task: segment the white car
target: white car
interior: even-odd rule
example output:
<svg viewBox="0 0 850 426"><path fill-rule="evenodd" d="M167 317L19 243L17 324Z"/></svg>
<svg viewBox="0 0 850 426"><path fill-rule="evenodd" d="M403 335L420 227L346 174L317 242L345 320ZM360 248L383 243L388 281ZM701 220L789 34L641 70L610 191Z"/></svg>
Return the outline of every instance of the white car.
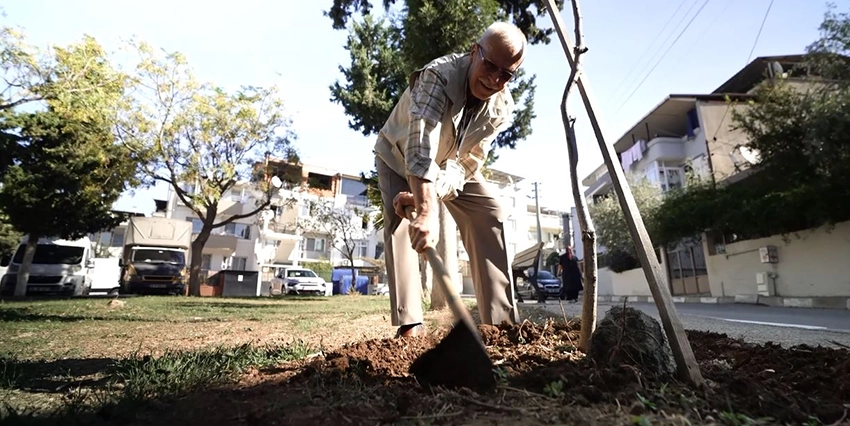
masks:
<svg viewBox="0 0 850 426"><path fill-rule="evenodd" d="M317 295L332 296L333 292L332 285L326 282L323 278L319 276L312 270L307 268L293 267L288 267L280 270L277 275L272 281L273 287L280 289L281 294L312 294Z"/></svg>

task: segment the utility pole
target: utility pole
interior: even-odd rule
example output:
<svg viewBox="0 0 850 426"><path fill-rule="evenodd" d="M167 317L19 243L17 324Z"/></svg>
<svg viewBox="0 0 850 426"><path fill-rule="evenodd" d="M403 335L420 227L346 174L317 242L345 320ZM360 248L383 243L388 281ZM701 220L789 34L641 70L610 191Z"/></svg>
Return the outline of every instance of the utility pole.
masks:
<svg viewBox="0 0 850 426"><path fill-rule="evenodd" d="M542 231L540 215L539 192L539 182L534 182L534 194L535 202L536 218L537 240L539 244L543 243L542 238ZM543 258L542 254L543 252L541 247L541 250L538 254L537 265L536 269L537 273L542 269L543 265Z"/></svg>
<svg viewBox="0 0 850 426"><path fill-rule="evenodd" d="M534 193L536 213L537 242L542 244L542 233L540 215L540 210L538 190L538 182L534 182Z"/></svg>

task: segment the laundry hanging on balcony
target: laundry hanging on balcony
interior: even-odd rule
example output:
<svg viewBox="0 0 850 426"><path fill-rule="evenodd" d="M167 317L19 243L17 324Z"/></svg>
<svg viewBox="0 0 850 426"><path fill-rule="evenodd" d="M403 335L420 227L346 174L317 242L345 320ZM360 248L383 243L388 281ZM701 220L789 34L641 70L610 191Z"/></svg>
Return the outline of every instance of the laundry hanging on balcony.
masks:
<svg viewBox="0 0 850 426"><path fill-rule="evenodd" d="M643 155L643 153L646 149L646 140L638 140L634 145L627 150L621 154L621 162L624 172L628 172L631 165L641 160Z"/></svg>

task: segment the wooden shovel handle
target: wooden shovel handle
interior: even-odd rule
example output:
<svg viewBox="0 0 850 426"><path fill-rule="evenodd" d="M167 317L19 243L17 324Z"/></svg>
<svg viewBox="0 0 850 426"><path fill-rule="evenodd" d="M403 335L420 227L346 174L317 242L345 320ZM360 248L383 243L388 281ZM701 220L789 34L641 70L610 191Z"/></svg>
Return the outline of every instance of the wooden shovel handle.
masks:
<svg viewBox="0 0 850 426"><path fill-rule="evenodd" d="M448 304L456 320L461 321L466 324L476 337L481 340L480 333L477 332L477 328L468 310L467 310L454 286L451 276L446 269L442 260L432 246L425 249L425 255L433 270L433 278L440 287L440 291L445 295ZM407 219L411 222L417 217L414 206L407 206L404 211Z"/></svg>

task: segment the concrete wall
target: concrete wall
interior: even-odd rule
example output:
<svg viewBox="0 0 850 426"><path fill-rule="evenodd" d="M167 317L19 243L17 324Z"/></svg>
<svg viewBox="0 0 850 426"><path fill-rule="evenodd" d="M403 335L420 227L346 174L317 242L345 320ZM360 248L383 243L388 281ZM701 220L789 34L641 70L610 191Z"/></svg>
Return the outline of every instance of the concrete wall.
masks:
<svg viewBox="0 0 850 426"><path fill-rule="evenodd" d="M647 296L651 295L642 267L619 273L610 272L613 291L613 295L620 296Z"/></svg>
<svg viewBox="0 0 850 426"><path fill-rule="evenodd" d="M732 129L733 119L732 121L733 111L743 112L746 108L745 104L729 107L725 102L713 101L698 101L698 113L703 133L709 149L711 164L715 181L720 181L734 174L735 170L733 162L729 155L739 144L744 145L749 141L742 131Z"/></svg>
<svg viewBox="0 0 850 426"><path fill-rule="evenodd" d="M613 281L613 277L614 273L607 268L600 268L597 272L597 295L602 296L610 296L615 295L614 290Z"/></svg>
<svg viewBox="0 0 850 426"><path fill-rule="evenodd" d="M710 255L706 259L712 296L757 295L756 273L761 272L771 272L775 274L775 282L776 296L787 297L850 297L850 221L838 224L829 233L825 228L803 231L796 235L790 235L787 243L779 236L726 244L725 253ZM773 264L760 262L759 248L769 245L777 246L778 262Z"/></svg>

